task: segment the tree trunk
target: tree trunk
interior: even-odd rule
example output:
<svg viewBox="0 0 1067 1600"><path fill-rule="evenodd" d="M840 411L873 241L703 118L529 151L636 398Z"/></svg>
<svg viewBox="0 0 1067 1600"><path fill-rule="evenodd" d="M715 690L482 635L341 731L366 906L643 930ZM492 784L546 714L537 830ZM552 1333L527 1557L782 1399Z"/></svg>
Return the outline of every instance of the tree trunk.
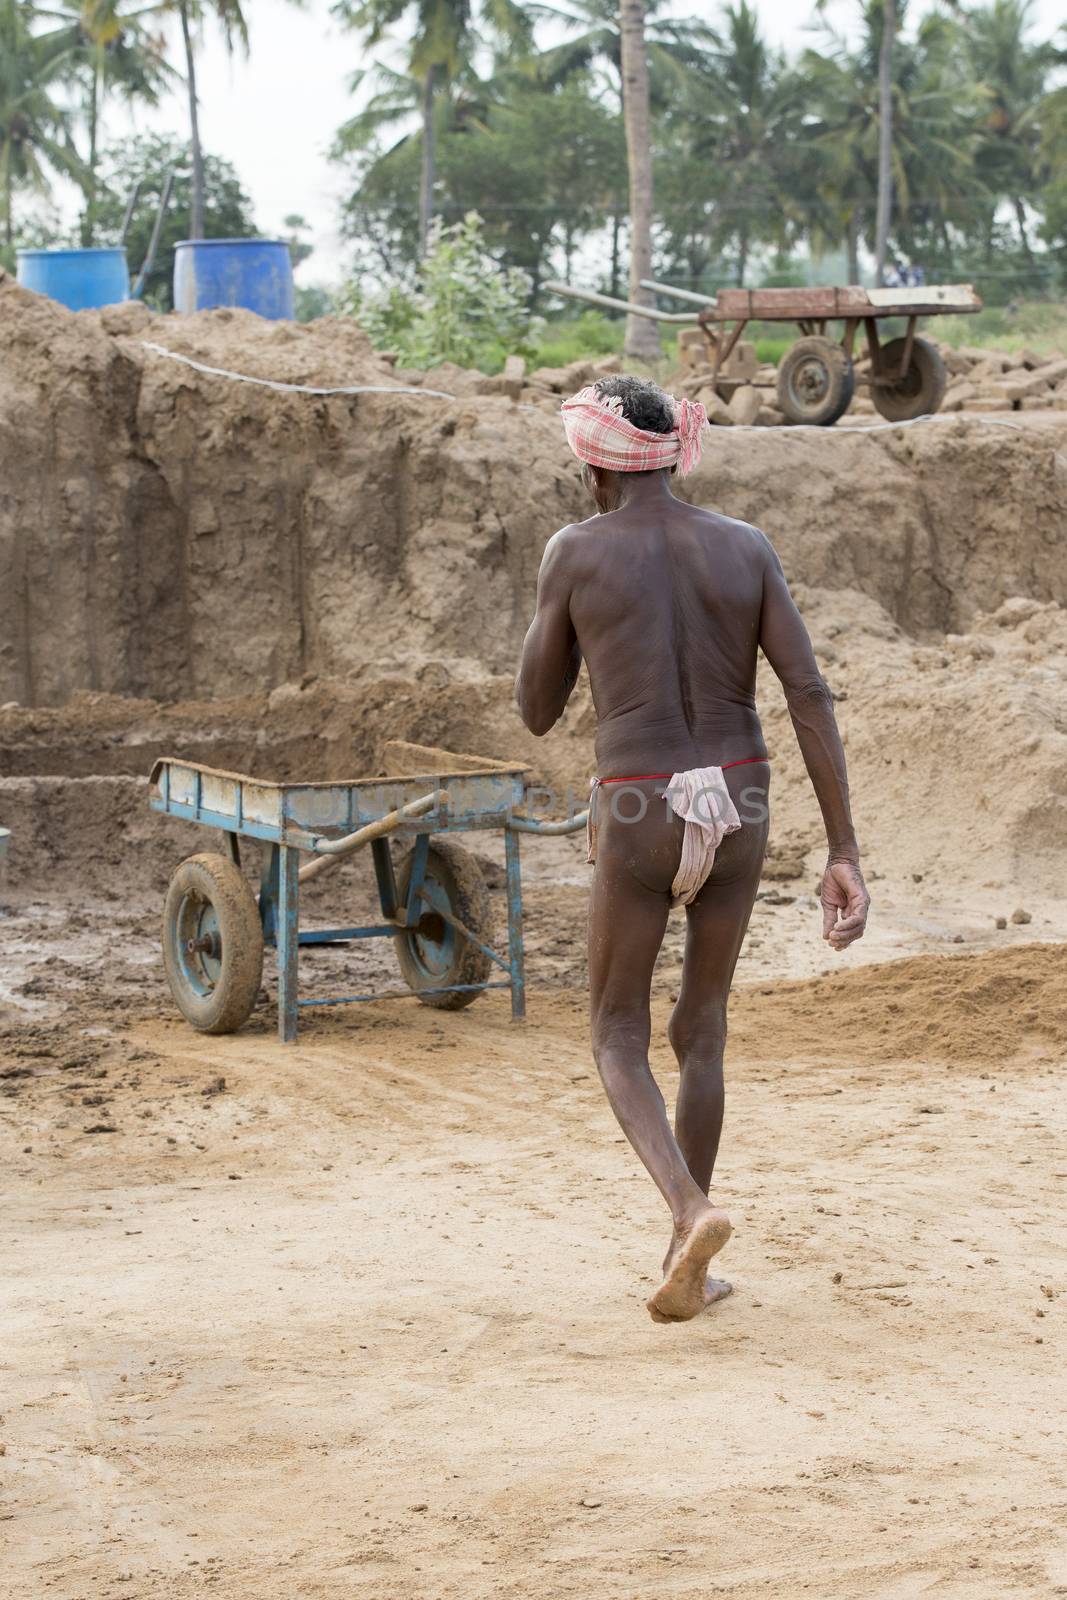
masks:
<svg viewBox="0 0 1067 1600"><path fill-rule="evenodd" d="M189 0L179 0L179 9L187 70L187 83L190 119L190 137L192 156L192 193L189 232L189 237L194 240L203 239L204 221L204 171L203 156L200 138L195 69L195 56L190 24Z"/></svg>
<svg viewBox="0 0 1067 1600"><path fill-rule="evenodd" d="M738 240L737 286L744 287L749 249L748 225L742 225L739 231Z"/></svg>
<svg viewBox="0 0 1067 1600"><path fill-rule="evenodd" d="M434 212L433 195L435 179L435 135L434 116L436 97L436 68L432 66L427 69L423 84L421 113L422 125L422 140L418 232L418 251L420 260L425 256L428 246L430 228Z"/></svg>
<svg viewBox="0 0 1067 1600"><path fill-rule="evenodd" d="M612 218L611 270L609 294L614 298L618 298L620 293L620 249L621 219L620 210L616 206Z"/></svg>
<svg viewBox="0 0 1067 1600"><path fill-rule="evenodd" d="M1014 207L1020 239L1024 255L1029 267L1034 267L1034 260L1026 228L1026 220L1025 207L1021 198L1016 197L1014 201Z"/></svg>
<svg viewBox="0 0 1067 1600"><path fill-rule="evenodd" d="M858 286L860 282L860 274L858 248L858 220L857 215L854 210L849 216L846 227L846 236L848 271L848 281L850 285Z"/></svg>
<svg viewBox="0 0 1067 1600"><path fill-rule="evenodd" d="M883 0L883 30L879 55L879 120L878 175L875 239L875 284L880 287L884 280L892 199L892 155L893 141L892 118L892 54L896 25L896 0Z"/></svg>
<svg viewBox="0 0 1067 1600"><path fill-rule="evenodd" d="M635 303L653 305L654 295L640 287L640 279L651 277L652 173L649 86L643 0L620 0L621 61L624 117L629 176L630 242L629 299ZM647 318L631 315L627 319L624 348L627 355L653 361L662 354L657 324Z"/></svg>
<svg viewBox="0 0 1067 1600"><path fill-rule="evenodd" d="M4 223L4 242L10 248L14 241L13 222L12 183L11 164L11 142L9 138L5 144L4 153L3 211Z"/></svg>
<svg viewBox="0 0 1067 1600"><path fill-rule="evenodd" d="M83 248L90 248L94 245L97 182L99 83L100 76L98 56L94 45L94 54L88 111L88 137L89 141L85 195L85 205L80 228L80 241Z"/></svg>

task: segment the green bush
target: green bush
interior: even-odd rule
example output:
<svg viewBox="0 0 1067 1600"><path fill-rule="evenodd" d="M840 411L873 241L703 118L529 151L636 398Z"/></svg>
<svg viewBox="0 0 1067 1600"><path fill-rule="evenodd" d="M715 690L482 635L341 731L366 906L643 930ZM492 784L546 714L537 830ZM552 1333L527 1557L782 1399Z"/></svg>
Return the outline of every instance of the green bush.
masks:
<svg viewBox="0 0 1067 1600"><path fill-rule="evenodd" d="M530 316L527 307L530 283L527 273L515 268L501 268L484 249L481 219L473 212L449 228L435 221L427 253L420 265L414 289L396 284L376 294L364 295L355 283L348 284L339 295L339 309L357 317L377 347L395 351L401 364L429 369L445 361L489 371L498 370L509 351L529 349Z"/></svg>
<svg viewBox="0 0 1067 1600"><path fill-rule="evenodd" d="M580 359L621 353L625 327L623 319L610 319L598 311L590 310L570 319L542 323L534 337L532 358L539 366L558 367Z"/></svg>
<svg viewBox="0 0 1067 1600"><path fill-rule="evenodd" d="M987 306L982 311L972 315L932 318L920 324L920 332L954 347L963 345L1000 349L1009 353L1029 347L1041 356L1057 349L1067 352L1067 305L1062 301L1031 301L1012 306Z"/></svg>
<svg viewBox="0 0 1067 1600"><path fill-rule="evenodd" d="M777 365L799 335L799 330L793 335L784 334L778 335L756 337L754 341L758 360L762 363L773 363Z"/></svg>

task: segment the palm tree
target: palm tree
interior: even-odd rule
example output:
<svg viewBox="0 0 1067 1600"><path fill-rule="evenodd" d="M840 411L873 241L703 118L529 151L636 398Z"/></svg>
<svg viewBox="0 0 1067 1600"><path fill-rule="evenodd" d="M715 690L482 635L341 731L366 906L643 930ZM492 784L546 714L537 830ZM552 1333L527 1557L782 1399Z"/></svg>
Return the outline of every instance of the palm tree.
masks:
<svg viewBox="0 0 1067 1600"><path fill-rule="evenodd" d="M903 20L906 0L860 0L865 30L877 32L877 135L878 139L875 217L875 281L879 286L884 282L885 268L893 200L893 57L895 39ZM816 0L816 12L825 15L827 0Z"/></svg>
<svg viewBox="0 0 1067 1600"><path fill-rule="evenodd" d="M423 121L425 78L378 63L373 68L356 70L348 80L349 93L355 95L365 88L369 93L360 110L338 129L332 149L333 159L374 149L376 159L384 159L414 142L418 144L422 169L419 193L429 202L429 214L425 219L427 230L433 213L432 181L436 166L436 153L432 154L428 165L424 162L426 127ZM449 109L455 125L482 124L490 100L498 99L496 83L481 81L469 63L464 63L449 85ZM438 96L430 132L434 153L439 145L442 96ZM391 129L399 129L399 136L385 150L379 148L381 135Z"/></svg>
<svg viewBox="0 0 1067 1600"><path fill-rule="evenodd" d="M0 221L6 246L14 243L13 197L16 187L23 185L46 192L48 171L80 180L84 170L71 140L68 112L52 95L69 74L77 39L67 26L47 32L32 32L28 24L27 7L18 0L0 0Z"/></svg>
<svg viewBox="0 0 1067 1600"><path fill-rule="evenodd" d="M665 7L665 0L643 0L637 16L624 0L563 0L552 4L537 0L532 7L534 15L564 26L573 36L539 54L539 68L549 81L560 81L600 64L606 66L619 99L627 138L630 192L630 300L651 305L653 296L640 288L640 278L651 274L652 167L650 151L652 112L665 113L683 97L693 74L700 66L709 34L706 24L694 19L657 16ZM658 329L648 318L628 317L625 345L627 353L654 359L660 352ZM633 87L637 103L629 107L626 65L636 62ZM616 276L617 226L613 231L613 283ZM626 63L623 55L624 23L628 38ZM701 106L698 117L706 118L708 108Z"/></svg>
<svg viewBox="0 0 1067 1600"><path fill-rule="evenodd" d="M952 225L967 229L974 214L976 186L973 171L977 95L960 62L954 25L933 13L924 20L915 43L898 44L894 54L890 187L896 198L893 233L906 247L939 240L943 256L949 255L948 230ZM807 176L815 231L822 239L838 240L844 233L852 282L858 280L858 242L864 232L870 241L870 197L877 193L884 121L877 67L884 35L878 0L866 8L864 31L854 52L838 34L826 29L824 51L807 50L797 67L812 111L805 124L806 146L814 162Z"/></svg>
<svg viewBox="0 0 1067 1600"><path fill-rule="evenodd" d="M1042 232L1050 246L1058 249L1063 261L1067 242L1067 86L1062 86L1045 96L1040 109L1041 141L1040 151L1042 180L1041 202L1044 215Z"/></svg>
<svg viewBox="0 0 1067 1600"><path fill-rule="evenodd" d="M893 123L892 116L893 68L892 55L898 20L897 0L881 0L881 32L878 65L879 136L875 236L875 282L880 286L884 281L892 198Z"/></svg>
<svg viewBox="0 0 1067 1600"><path fill-rule="evenodd" d="M627 141L630 201L630 300L651 305L654 297L640 287L640 278L651 276L652 166L651 115L653 106L675 98L697 61L708 31L703 24L689 19L658 18L655 14L665 0L564 0L562 5L533 0L531 14L566 28L574 36L538 54L538 69L548 83L561 82L600 63L607 66L620 99ZM659 329L650 319L630 315L627 320L625 347L627 354L654 359L660 354Z"/></svg>
<svg viewBox="0 0 1067 1600"><path fill-rule="evenodd" d="M652 277L652 213L653 191L649 78L643 0L620 0L620 29L623 106L629 180L630 246L629 295L633 303L653 304L653 295L642 287L642 279ZM624 345L626 355L652 360L658 358L662 351L656 322L631 312L627 317Z"/></svg>
<svg viewBox="0 0 1067 1600"><path fill-rule="evenodd" d="M66 0L55 8L38 8L36 15L56 18L70 28L77 44L72 59L74 75L83 92L88 148L82 185L86 198L80 228L82 247L92 246L95 236L101 114L107 94L118 92L131 104L137 100L154 106L173 73L166 61L162 36L151 24L159 18L158 4L141 5L132 0Z"/></svg>
<svg viewBox="0 0 1067 1600"><path fill-rule="evenodd" d="M241 0L158 0L159 11L178 14L182 37L189 110L193 187L190 217L190 239L203 238L204 214L204 162L199 123L199 107L196 82L196 51L198 31L207 17L212 16L221 29L227 50L232 53L239 43L246 56L249 48L249 31ZM300 6L304 0L292 0Z"/></svg>
<svg viewBox="0 0 1067 1600"><path fill-rule="evenodd" d="M692 73L692 90L685 102L686 119L694 129L693 153L701 159L708 188L715 200L711 231L716 246L736 245L736 282L744 284L752 242L758 239L786 245L795 204L795 173L787 163L796 151L801 109L806 98L795 75L787 73L783 54L768 47L761 34L757 14L747 0L725 6L722 29L711 29L705 57Z"/></svg>
<svg viewBox="0 0 1067 1600"><path fill-rule="evenodd" d="M809 161L802 192L808 196L808 227L818 248L845 245L849 283L860 284L859 243L877 173L877 99L871 95L869 82L864 80L855 61L841 41L834 40L835 48L824 53L807 50L798 65L799 76L806 86L812 110L806 129Z"/></svg>
<svg viewBox="0 0 1067 1600"><path fill-rule="evenodd" d="M476 0L337 0L331 10L371 48L380 44L414 10L405 74L378 68L383 93L340 132L350 149L356 141L365 142L370 128L397 121L416 108L410 103L411 88L417 85L421 143L418 240L420 256L425 254L434 208L437 106L442 91L449 92L456 81L472 71L471 62L480 40L474 9ZM513 45L529 43L530 21L518 0L483 0L481 20L485 32L496 39ZM351 82L357 88L364 75L358 72Z"/></svg>
<svg viewBox="0 0 1067 1600"><path fill-rule="evenodd" d="M1032 17L1032 0L992 0L992 4L968 12L962 36L967 59L987 101L976 159L977 172L993 196L1007 200L1013 208L1023 254L1033 266L1032 250L1027 228L1026 205L1038 188L1041 138L1041 106L1048 80L1060 56L1052 42L1032 42L1027 39Z"/></svg>

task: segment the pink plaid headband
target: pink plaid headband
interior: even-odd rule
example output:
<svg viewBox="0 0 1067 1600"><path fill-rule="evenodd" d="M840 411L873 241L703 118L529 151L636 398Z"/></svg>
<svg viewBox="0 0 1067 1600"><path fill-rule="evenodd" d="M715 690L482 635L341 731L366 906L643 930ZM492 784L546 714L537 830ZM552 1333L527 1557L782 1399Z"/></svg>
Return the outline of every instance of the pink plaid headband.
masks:
<svg viewBox="0 0 1067 1600"><path fill-rule="evenodd" d="M703 433L708 424L704 405L689 399L673 399L675 428L668 434L646 431L633 426L622 413L622 399L618 396L598 396L594 387L587 387L562 403L562 419L568 443L578 459L591 465L619 472L637 472L677 466L684 477L700 459Z"/></svg>

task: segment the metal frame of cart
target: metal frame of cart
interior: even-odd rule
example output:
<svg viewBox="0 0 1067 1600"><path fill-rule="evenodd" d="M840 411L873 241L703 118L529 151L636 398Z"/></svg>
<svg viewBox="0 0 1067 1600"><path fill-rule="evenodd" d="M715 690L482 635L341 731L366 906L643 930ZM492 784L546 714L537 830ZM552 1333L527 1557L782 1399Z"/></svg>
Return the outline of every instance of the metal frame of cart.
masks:
<svg viewBox="0 0 1067 1600"><path fill-rule="evenodd" d="M783 356L778 373L778 405L793 424L830 426L847 410L854 393L853 361L856 338L861 326L866 337L872 397L876 408L887 420L902 421L937 412L944 396L948 376L936 346L915 334L919 317L976 313L983 303L971 284L900 288L826 287L725 288L713 297L650 280L641 280L641 288L700 308L691 312L663 312L655 306L623 301L557 282L546 282L545 290L666 323L699 325L707 341L712 372L706 382L714 388L722 381L720 374L750 321L797 324L802 336ZM883 345L877 322L888 318L906 318L906 334ZM841 339L830 337L827 326L834 321L844 324Z"/></svg>
<svg viewBox="0 0 1067 1600"><path fill-rule="evenodd" d="M150 806L156 811L223 832L226 855L189 857L171 882L185 869L190 888L164 916L164 942L177 964L178 982L188 984L189 1009L175 995L188 1018L207 1032L228 1032L241 1023L225 1012L223 1025L198 1020L197 1002L228 978L221 926L235 905L246 942L254 942L253 918L257 918L262 945L274 945L278 956L278 1032L284 1043L296 1039L299 1008L392 997L370 992L301 1001L298 994L299 947L384 937L404 941L406 949L455 950L456 939L478 952L479 964L504 975L471 983L433 984L433 963L409 962L406 975L416 997L431 1003L464 1004L486 989L509 989L514 1019L525 1015L525 976L519 834L564 834L585 826L585 812L555 823L528 817L522 811L526 767L486 762L483 769L325 783L269 782L168 757L155 763L150 779ZM505 956L455 914L443 872L435 882L430 869L432 839L500 828L505 834L508 942ZM383 921L362 926L305 930L300 926L300 883L369 844ZM240 870L240 839L270 844L257 900ZM402 884L398 882L389 844L390 837L413 841ZM206 889L195 883L196 863L208 863ZM249 960L256 994L258 976Z"/></svg>

